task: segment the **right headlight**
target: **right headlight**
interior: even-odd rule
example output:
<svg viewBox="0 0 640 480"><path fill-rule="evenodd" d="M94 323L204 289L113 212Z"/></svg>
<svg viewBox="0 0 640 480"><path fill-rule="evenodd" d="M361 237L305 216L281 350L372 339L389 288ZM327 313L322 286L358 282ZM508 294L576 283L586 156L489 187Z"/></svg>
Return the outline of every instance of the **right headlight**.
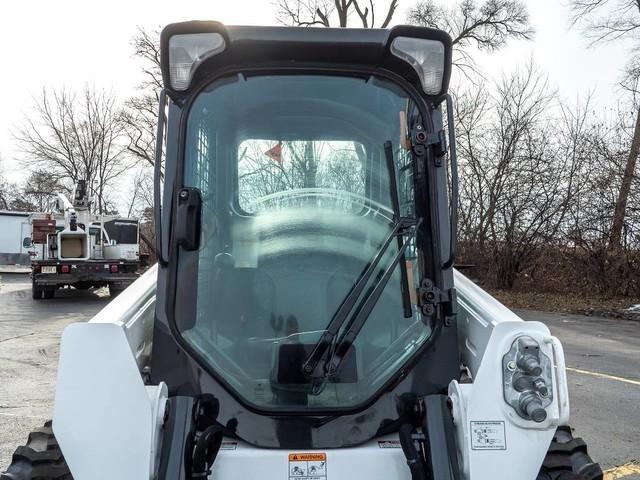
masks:
<svg viewBox="0 0 640 480"><path fill-rule="evenodd" d="M419 77L424 91L430 95L436 95L440 93L442 88L445 65L445 46L441 41L400 36L393 39L390 49L391 53L412 65Z"/></svg>

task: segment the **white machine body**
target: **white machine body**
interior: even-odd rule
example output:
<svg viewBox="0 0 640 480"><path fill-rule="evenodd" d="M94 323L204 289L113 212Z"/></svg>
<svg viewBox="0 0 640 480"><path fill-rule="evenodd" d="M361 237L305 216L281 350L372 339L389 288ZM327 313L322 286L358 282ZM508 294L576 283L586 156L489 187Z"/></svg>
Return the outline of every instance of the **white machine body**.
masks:
<svg viewBox="0 0 640 480"><path fill-rule="evenodd" d="M559 341L540 322L525 322L457 271L454 281L458 292L458 319L462 358L470 373L470 383L451 382L449 389L462 474L465 480L492 480L499 478L534 480L557 427L568 422L569 408L563 351ZM167 392L166 385L146 386L142 378L150 353L155 303L156 267L146 273L86 324L74 324L67 327L62 338L53 428L75 480L130 480L153 479L156 475ZM243 478L267 478L313 480L352 480L356 478L375 480L409 479L410 475L397 435L374 439L359 447L308 451L261 449L233 439L225 439L210 478L220 480ZM523 336L535 339L552 364L552 400L545 408L547 418L541 422L523 419L504 399L503 359L517 339Z"/></svg>
<svg viewBox="0 0 640 480"><path fill-rule="evenodd" d="M139 248L138 244L118 244L114 245L105 245L103 248L103 253L104 259L127 260L137 260L139 256Z"/></svg>
<svg viewBox="0 0 640 480"><path fill-rule="evenodd" d="M452 380L449 390L461 464L465 478L470 479L512 478L535 479L557 427L569 423L569 402L563 350L559 340L551 335L547 327L539 322L525 322L460 273L455 272L455 283L458 294L458 323L463 363L469 368L473 382L462 384ZM539 423L521 418L504 399L502 361L516 339L525 335L537 340L543 354L552 360L552 389L554 393L552 403L546 408L547 418Z"/></svg>

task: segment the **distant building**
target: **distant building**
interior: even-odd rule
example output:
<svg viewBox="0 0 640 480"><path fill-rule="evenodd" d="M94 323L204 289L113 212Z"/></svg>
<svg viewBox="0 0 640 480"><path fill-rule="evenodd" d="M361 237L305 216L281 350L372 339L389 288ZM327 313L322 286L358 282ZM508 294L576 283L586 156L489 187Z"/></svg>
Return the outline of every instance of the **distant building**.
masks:
<svg viewBox="0 0 640 480"><path fill-rule="evenodd" d="M23 265L28 266L30 262L29 250L31 249L31 228L29 220L31 213L14 211L0 210L0 265Z"/></svg>

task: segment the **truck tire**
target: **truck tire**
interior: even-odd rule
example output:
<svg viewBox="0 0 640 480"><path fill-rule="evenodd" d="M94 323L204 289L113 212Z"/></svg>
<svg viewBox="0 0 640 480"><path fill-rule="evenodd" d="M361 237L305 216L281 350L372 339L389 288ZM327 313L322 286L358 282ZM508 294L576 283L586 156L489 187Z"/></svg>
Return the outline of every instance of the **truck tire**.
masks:
<svg viewBox="0 0 640 480"><path fill-rule="evenodd" d="M42 288L37 286L34 284L32 284L32 298L36 300L38 300L42 299L43 294L43 290Z"/></svg>
<svg viewBox="0 0 640 480"><path fill-rule="evenodd" d="M0 475L0 480L73 480L72 476L53 433L50 420L43 427L30 433L26 445L18 447L13 455L11 463L5 472Z"/></svg>
<svg viewBox="0 0 640 480"><path fill-rule="evenodd" d="M44 289L43 294L45 299L53 299L55 295L55 290L53 289Z"/></svg>
<svg viewBox="0 0 640 480"><path fill-rule="evenodd" d="M603 473L600 465L592 460L587 451L587 444L580 438L574 438L570 427L566 426L562 426L557 429L540 471L536 480L603 480Z"/></svg>
<svg viewBox="0 0 640 480"><path fill-rule="evenodd" d="M125 288L120 286L117 286L113 284L108 284L108 287L109 293L111 297L115 297L119 295Z"/></svg>

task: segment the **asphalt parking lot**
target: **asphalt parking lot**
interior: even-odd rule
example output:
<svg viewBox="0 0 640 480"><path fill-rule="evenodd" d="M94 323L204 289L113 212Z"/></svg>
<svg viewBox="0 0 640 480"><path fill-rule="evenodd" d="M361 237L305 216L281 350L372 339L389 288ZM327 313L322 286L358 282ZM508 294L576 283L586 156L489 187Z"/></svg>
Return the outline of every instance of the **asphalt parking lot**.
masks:
<svg viewBox="0 0 640 480"><path fill-rule="evenodd" d="M56 299L35 301L31 297L31 283L27 274L0 274L0 472L6 467L16 446L24 443L29 432L51 417L57 365L59 338L64 327L68 324L89 319L109 302L107 290L91 291L59 291Z"/></svg>
<svg viewBox="0 0 640 480"><path fill-rule="evenodd" d="M603 469L609 469L607 479L640 480L640 322L573 315L560 315L541 312L519 311L519 315L528 320L539 320L548 325L552 333L562 341L565 353L570 394L571 424L575 429L575 435L580 436L587 442L591 456L602 464Z"/></svg>
<svg viewBox="0 0 640 480"><path fill-rule="evenodd" d="M570 315L561 315L528 311L519 313L526 319L543 321L564 344L571 397L572 426L589 444L591 455L608 470L607 479L640 480L640 363L640 323ZM31 299L30 282L27 274L0 274L0 472L6 467L16 446L24 442L29 432L51 417L57 362L59 337L65 325L78 321L86 321L110 301L106 291L77 291L59 292L55 299L35 301Z"/></svg>

